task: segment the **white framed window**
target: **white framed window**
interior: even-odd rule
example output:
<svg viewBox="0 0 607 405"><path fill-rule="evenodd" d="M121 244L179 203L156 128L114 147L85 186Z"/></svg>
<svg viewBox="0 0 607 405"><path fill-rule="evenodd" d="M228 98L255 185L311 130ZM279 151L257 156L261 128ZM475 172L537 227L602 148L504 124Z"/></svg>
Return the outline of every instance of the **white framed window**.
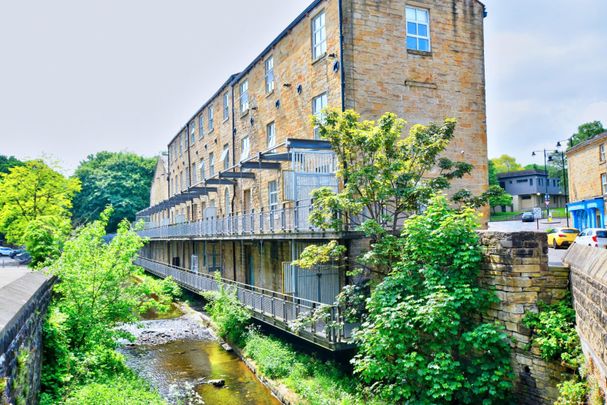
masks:
<svg viewBox="0 0 607 405"><path fill-rule="evenodd" d="M175 175L174 186L173 188L174 194L178 194L180 186L179 185L178 178L179 180L178 175Z"/></svg>
<svg viewBox="0 0 607 405"><path fill-rule="evenodd" d="M205 114L201 113L198 118L199 138L202 138L204 135L204 115Z"/></svg>
<svg viewBox="0 0 607 405"><path fill-rule="evenodd" d="M209 177L213 177L215 174L215 157L213 152L212 151L209 155Z"/></svg>
<svg viewBox="0 0 607 405"><path fill-rule="evenodd" d="M265 89L267 94L272 93L270 92L274 91L275 86L274 77L274 63L273 56L270 56L265 62Z"/></svg>
<svg viewBox="0 0 607 405"><path fill-rule="evenodd" d="M189 167L186 167L185 170L185 188L189 188L190 186L190 171Z"/></svg>
<svg viewBox="0 0 607 405"><path fill-rule="evenodd" d="M327 107L328 101L328 97L326 92L314 98L312 102L312 114L316 117L322 120L324 116L323 110ZM314 130L314 139L320 139L320 134L319 127L315 125Z"/></svg>
<svg viewBox="0 0 607 405"><path fill-rule="evenodd" d="M204 159L201 159L199 166L200 176L200 181L202 181L206 179L205 174L205 163Z"/></svg>
<svg viewBox="0 0 607 405"><path fill-rule="evenodd" d="M607 173L603 173L602 175L601 173L601 178L602 192L603 194L607 194Z"/></svg>
<svg viewBox="0 0 607 405"><path fill-rule="evenodd" d="M180 135L177 139L177 141L179 145L179 155L180 157L183 153L183 148L181 140L181 139Z"/></svg>
<svg viewBox="0 0 607 405"><path fill-rule="evenodd" d="M313 60L317 60L325 55L327 51L326 33L325 20L325 13L326 12L322 11L312 19L312 56Z"/></svg>
<svg viewBox="0 0 607 405"><path fill-rule="evenodd" d="M193 145L195 142L196 122L196 120L192 120L189 125L190 139L190 145Z"/></svg>
<svg viewBox="0 0 607 405"><path fill-rule="evenodd" d="M241 162L249 158L250 152L250 140L249 136L246 136L242 138L241 143L241 153L240 160Z"/></svg>
<svg viewBox="0 0 607 405"><path fill-rule="evenodd" d="M406 11L407 46L407 49L428 52L431 52L430 35L429 10L410 6L406 6Z"/></svg>
<svg viewBox="0 0 607 405"><path fill-rule="evenodd" d="M198 183L196 165L196 163L194 163L192 164L191 173L192 181L192 185L194 185Z"/></svg>
<svg viewBox="0 0 607 405"><path fill-rule="evenodd" d="M229 191L230 190L226 187L224 191L225 214L228 215L231 213L230 195Z"/></svg>
<svg viewBox="0 0 607 405"><path fill-rule="evenodd" d="M267 145L270 149L270 147L274 147L276 144L276 133L275 122L272 122L267 125L266 129L266 133L267 137L266 136L267 141Z"/></svg>
<svg viewBox="0 0 607 405"><path fill-rule="evenodd" d="M212 106L211 105L208 109L208 126L209 132L210 132L214 130L214 107Z"/></svg>
<svg viewBox="0 0 607 405"><path fill-rule="evenodd" d="M249 107L248 81L247 79L240 84L239 89L240 92L239 97L240 113L243 114L248 111Z"/></svg>
<svg viewBox="0 0 607 405"><path fill-rule="evenodd" d="M229 146L229 144L226 144L223 146L223 150L220 159L220 161L223 161L223 165L225 171L230 168Z"/></svg>
<svg viewBox="0 0 607 405"><path fill-rule="evenodd" d="M229 94L227 91L223 96L223 120L226 121L229 119Z"/></svg>
<svg viewBox="0 0 607 405"><path fill-rule="evenodd" d="M605 144L601 144L599 147L599 154L600 162L605 162L606 160L606 148Z"/></svg>
<svg viewBox="0 0 607 405"><path fill-rule="evenodd" d="M184 182L184 173L182 172L180 172L180 191L183 191L185 187Z"/></svg>
<svg viewBox="0 0 607 405"><path fill-rule="evenodd" d="M183 150L184 153L187 149L187 134L185 130L181 133L182 150Z"/></svg>
<svg viewBox="0 0 607 405"><path fill-rule="evenodd" d="M268 198L270 211L276 211L278 207L278 191L277 182L275 181L270 181L268 184Z"/></svg>

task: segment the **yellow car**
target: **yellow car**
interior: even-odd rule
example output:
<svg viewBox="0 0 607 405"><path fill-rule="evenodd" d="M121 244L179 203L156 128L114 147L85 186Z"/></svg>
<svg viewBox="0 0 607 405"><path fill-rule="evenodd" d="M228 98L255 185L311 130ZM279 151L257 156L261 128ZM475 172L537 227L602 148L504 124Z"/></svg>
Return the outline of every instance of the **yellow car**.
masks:
<svg viewBox="0 0 607 405"><path fill-rule="evenodd" d="M549 230L548 237L548 244L556 249L562 247L567 247L571 245L575 240L579 233L580 233L578 229L572 228L565 228L558 228Z"/></svg>

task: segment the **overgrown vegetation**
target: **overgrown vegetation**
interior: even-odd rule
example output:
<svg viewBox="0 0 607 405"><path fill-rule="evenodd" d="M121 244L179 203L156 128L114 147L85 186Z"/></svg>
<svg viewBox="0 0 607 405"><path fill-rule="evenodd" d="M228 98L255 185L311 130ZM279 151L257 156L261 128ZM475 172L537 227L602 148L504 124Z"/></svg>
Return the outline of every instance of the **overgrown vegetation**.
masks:
<svg viewBox="0 0 607 405"><path fill-rule="evenodd" d="M559 399L556 404L561 405L567 404L602 403L602 399L596 398L599 390L591 388L585 368L585 359L581 347L581 343L575 327L576 315L569 295L564 299L552 305L540 304L538 313L528 313L523 320L523 324L532 330L532 339L530 345L537 348L542 358L549 360L557 360L568 370L570 377L559 385ZM596 397L589 401L589 395Z"/></svg>
<svg viewBox="0 0 607 405"><path fill-rule="evenodd" d="M155 281L143 276L141 268L132 264L144 242L130 227L126 221L120 224L117 236L108 244L102 241L111 209L102 212L101 219L81 228L74 238L66 242L61 256L48 270L59 279L54 289L54 294L44 327L43 364L41 382L41 404L78 403L80 399L106 396L120 398L125 392L130 394L127 404L149 403L151 398L158 403L162 402L159 396L151 391L145 382L140 381L126 366L123 356L115 351L119 338L132 339L130 335L117 328L120 323L138 321L138 314L155 305L161 311L179 290L172 280ZM139 284L132 281L135 277L143 281ZM92 401L79 403L105 403ZM147 296L152 292L156 297Z"/></svg>

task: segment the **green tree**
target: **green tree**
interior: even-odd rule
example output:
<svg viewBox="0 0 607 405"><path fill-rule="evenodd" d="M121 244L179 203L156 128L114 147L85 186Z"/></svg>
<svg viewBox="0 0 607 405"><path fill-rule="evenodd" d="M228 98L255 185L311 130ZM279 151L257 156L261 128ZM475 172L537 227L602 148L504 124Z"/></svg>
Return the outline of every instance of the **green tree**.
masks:
<svg viewBox="0 0 607 405"><path fill-rule="evenodd" d="M585 123L578 127L578 131L572 135L569 141L569 147L572 147L576 145L584 142L602 133L607 131L603 125L600 121L595 121L591 122Z"/></svg>
<svg viewBox="0 0 607 405"><path fill-rule="evenodd" d="M488 170L489 184L490 186L499 185L499 182L497 176L497 171L496 171L494 162L492 160L488 160Z"/></svg>
<svg viewBox="0 0 607 405"><path fill-rule="evenodd" d="M13 156L0 155L0 173L8 173L11 167L23 165L24 163Z"/></svg>
<svg viewBox="0 0 607 405"><path fill-rule="evenodd" d="M437 403L492 403L504 399L512 388L509 340L500 326L481 322L481 315L497 297L479 286L479 275L482 253L476 229L476 212L469 208L453 211L445 198L439 197L432 200L423 214L411 217L405 222L401 236L386 247L397 252L394 256L400 258L393 265L393 270L374 290L367 304L368 316L354 337L359 345L357 354L353 361L356 373L380 397L390 403L432 404ZM388 241L384 239L380 244L385 245Z"/></svg>
<svg viewBox="0 0 607 405"><path fill-rule="evenodd" d="M101 152L88 156L75 171L75 176L82 182L82 191L75 196L73 209L74 221L78 224L88 223L96 218L107 205L114 207L114 211L108 223L108 232L115 232L118 224L123 218L133 222L137 212L149 206L150 189L157 160L156 158L145 158L132 153L122 152Z"/></svg>
<svg viewBox="0 0 607 405"><path fill-rule="evenodd" d="M512 205L513 199L512 195L509 194L503 189L498 185L490 185L490 191L489 202L492 209L499 206L508 206Z"/></svg>
<svg viewBox="0 0 607 405"><path fill-rule="evenodd" d="M496 173L503 173L519 171L524 169L522 165L517 162L515 158L506 154L504 154L499 157L491 160L493 163Z"/></svg>
<svg viewBox="0 0 607 405"><path fill-rule="evenodd" d="M39 265L58 255L62 242L71 230L70 212L72 197L81 188L78 179L69 179L52 169L41 160L27 161L24 165L13 166L8 173L0 173L0 232L4 233L8 242L25 246L32 255L34 265Z"/></svg>

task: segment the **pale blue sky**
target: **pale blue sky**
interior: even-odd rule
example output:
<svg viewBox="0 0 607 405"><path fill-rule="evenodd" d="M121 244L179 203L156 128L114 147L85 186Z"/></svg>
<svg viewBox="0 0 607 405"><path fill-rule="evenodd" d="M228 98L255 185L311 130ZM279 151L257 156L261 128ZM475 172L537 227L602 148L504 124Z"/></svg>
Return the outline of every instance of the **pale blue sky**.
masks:
<svg viewBox="0 0 607 405"><path fill-rule="evenodd" d="M12 154L23 159L45 155L57 158L69 173L89 153L104 150L128 150L147 155L158 153L190 115L233 73L243 69L311 0L200 1L122 0L38 0L22 1L0 0L0 154ZM486 39L489 152L492 157L506 152L531 163L530 150L553 146L556 140L568 137L581 122L598 119L607 124L607 25L603 22L607 11L607 1L601 0L541 0L487 0Z"/></svg>

